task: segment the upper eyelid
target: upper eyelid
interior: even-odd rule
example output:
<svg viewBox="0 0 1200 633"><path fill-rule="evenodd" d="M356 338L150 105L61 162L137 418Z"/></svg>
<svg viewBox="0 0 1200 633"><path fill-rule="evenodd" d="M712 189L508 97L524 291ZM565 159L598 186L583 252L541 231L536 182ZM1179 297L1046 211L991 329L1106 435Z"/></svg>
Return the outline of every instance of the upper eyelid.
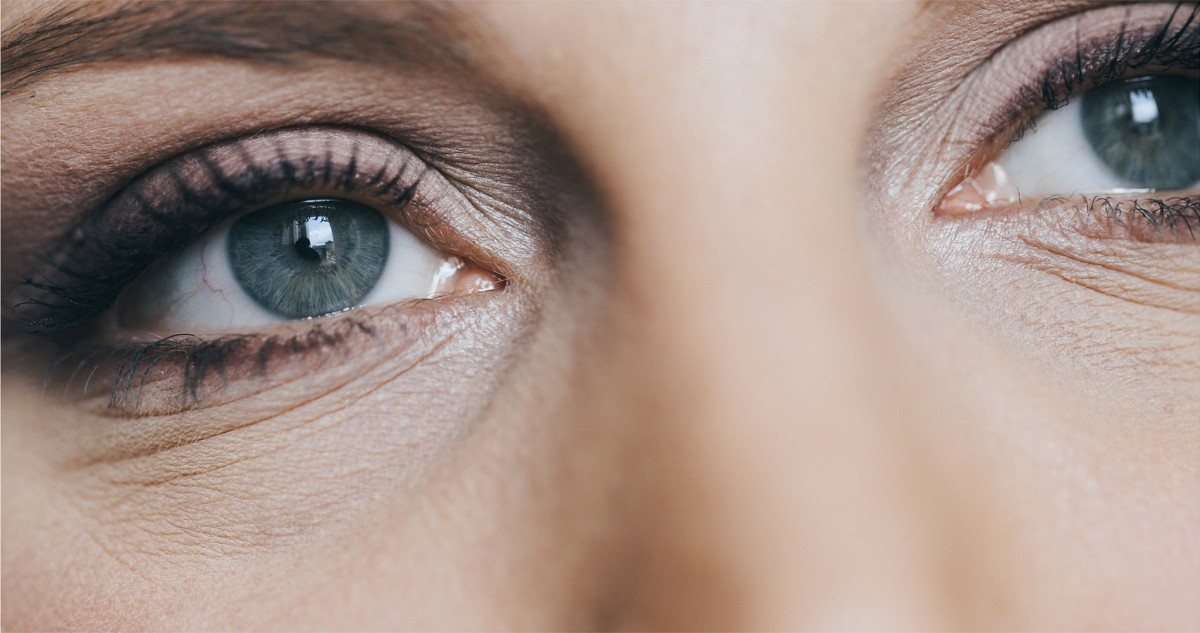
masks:
<svg viewBox="0 0 1200 633"><path fill-rule="evenodd" d="M1163 2L1146 5L1093 5L1073 6L1021 22L1015 20L1009 40L996 43L963 43L960 32L947 34L928 45L907 63L881 102L879 114L866 150L871 175L890 183L886 189L911 191L910 183L926 183L907 207L931 209L951 187L985 162L1009 138L998 138L1021 115L1030 115L1030 91L1035 92L1048 66L1076 53L1076 41L1085 44L1113 35L1122 24L1127 24L1126 48L1151 39L1145 32L1160 30L1169 14L1173 33L1186 27L1189 42L1200 30L1193 18L1199 9L1195 3ZM919 149L930 154L919 161L897 162L913 153L910 141L918 134L937 142ZM941 63L948 46L955 55L955 64ZM1089 30L1076 40L1077 26L1086 20ZM1007 87L992 85L1001 78Z"/></svg>
<svg viewBox="0 0 1200 633"><path fill-rule="evenodd" d="M938 92L947 93L956 89L979 67L991 60L999 52L1025 35L1051 23L1115 4L1117 0L1022 3L1006 3L994 0L949 3L930 0L941 11L925 10L919 15L919 25L912 30L923 38L903 57L894 74L898 79L883 98L881 108L883 112L919 108L935 108L940 102L929 86L939 87Z"/></svg>
<svg viewBox="0 0 1200 633"><path fill-rule="evenodd" d="M6 297L6 312L35 329L63 329L55 319L65 319L66 328L107 308L106 296L91 296L95 286L124 286L162 254L162 247L150 243L190 240L231 216L234 207L247 211L270 202L273 196L287 195L280 187L315 187L335 191L346 186L346 173L371 147L381 165L390 165L395 176L373 195L394 195L395 218L420 234L420 223L447 222L442 203L427 203L417 221L409 203L429 169L421 160L388 139L342 129L315 127L289 130L226 142L185 154L146 173L81 220L33 277ZM298 179L285 176L283 166L296 159L322 157L324 165L309 164ZM350 175L359 191L379 185L360 172ZM162 207L185 206L191 210L160 213ZM264 165L273 165L278 174L271 176L262 171ZM70 312L63 313L42 301L51 301ZM102 283L97 273L112 281ZM445 250L448 244L434 244Z"/></svg>
<svg viewBox="0 0 1200 633"><path fill-rule="evenodd" d="M1043 61L1055 65L1039 75L1044 80L1056 75L1054 84L1043 83L1036 92L1025 86L1003 106L1008 110L1019 111L1030 120L1046 110L1061 108L1082 90L1118 78L1123 71L1162 70L1181 68L1195 69L1200 60L1200 32L1197 28L1200 4L1187 5L1180 1L1173 5L1169 14L1154 22L1130 25L1128 11L1119 19L1110 18L1109 27L1117 27L1111 50L1099 50L1105 47L1089 47L1085 42L1110 39L1111 33L1100 31L1093 24L1091 37L1085 39L1080 37L1080 21L1101 12L1080 13L1069 18L1072 38L1067 56L1060 55ZM986 65L1004 68L1008 57L1024 52L1005 48ZM1036 44L1023 40L1013 45L1034 48ZM1186 36L1195 41L1190 44L1180 42Z"/></svg>
<svg viewBox="0 0 1200 633"><path fill-rule="evenodd" d="M570 215L598 215L594 188L550 115L523 91L503 84L503 73L491 73L489 50L499 42L486 31L486 14L463 5L426 2L383 3L316 2L300 13L287 3L202 3L169 1L120 5L126 10L148 15L121 22L106 21L114 5L84 3L41 13L59 14L41 25L62 38L41 43L72 45L71 38L88 43L90 59L64 57L41 69L19 63L22 53L37 55L32 18L5 19L5 102L15 107L5 127L19 127L27 116L27 146L41 149L45 140L70 161L67 167L88 177L56 191L74 209L92 208L118 188L159 163L211 143L268 130L305 125L345 126L378 132L398 141L434 167L475 209L491 213L490 229L507 233L495 241L511 241L529 271L542 272L558 256ZM122 128L138 114L136 99L154 96L136 87L124 103L111 97L128 76L143 73L172 86L162 124L141 120L135 139L117 148L116 157L89 151L89 145L106 150L104 137L93 143L92 133ZM83 91L99 105L112 102L123 117L96 108L69 119L75 128L70 137L42 123L44 110L72 110L88 98L61 99ZM5 187L27 209L42 211L43 196L32 196L32 185ZM215 92L196 100L186 79L194 74L201 82L218 81ZM108 25L105 33L80 35L82 21ZM18 165L12 183L41 179ZM46 235L59 235L68 228L61 212ZM14 83L32 71L29 81L46 81L46 86ZM195 48L209 39L224 50ZM32 236L40 251L48 237ZM226 74L237 79L232 85L220 84ZM348 28L356 38L338 38Z"/></svg>

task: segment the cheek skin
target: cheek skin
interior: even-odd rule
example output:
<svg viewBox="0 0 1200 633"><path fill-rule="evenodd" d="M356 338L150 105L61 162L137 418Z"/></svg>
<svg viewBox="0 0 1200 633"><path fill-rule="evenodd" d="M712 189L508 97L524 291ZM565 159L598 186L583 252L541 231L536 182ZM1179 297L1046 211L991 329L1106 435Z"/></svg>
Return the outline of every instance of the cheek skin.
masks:
<svg viewBox="0 0 1200 633"><path fill-rule="evenodd" d="M63 628L117 628L135 623L142 612L158 628L222 629L276 623L310 578L323 583L326 576L284 573L301 561L306 569L338 566L364 534L381 525L405 543L429 543L437 539L422 524L439 511L408 512L424 502L416 490L437 478L438 465L479 419L486 395L505 374L511 348L504 345L528 326L528 317L515 310L513 296L477 297L483 306L442 307L439 318L456 326L448 333L426 325L431 342L376 340L386 350L353 353L355 376L340 376L337 363L250 394L170 418L124 420L83 415L76 405L41 400L36 385L6 380L4 404L6 447L6 479L32 497L17 496L28 507L40 507L40 515L20 514L4 528L14 540L4 557L44 583L26 583L23 576L5 574L6 623L35 622L47 626L46 614L56 614ZM214 602L235 606L261 591L255 612L212 607ZM85 578L104 578L106 608L97 610L94 584ZM55 556L64 541L73 544L70 557ZM182 600L200 587L205 601ZM480 379L463 386L461 377L474 374ZM238 386L262 385L247 377ZM339 611L331 626L346 619Z"/></svg>

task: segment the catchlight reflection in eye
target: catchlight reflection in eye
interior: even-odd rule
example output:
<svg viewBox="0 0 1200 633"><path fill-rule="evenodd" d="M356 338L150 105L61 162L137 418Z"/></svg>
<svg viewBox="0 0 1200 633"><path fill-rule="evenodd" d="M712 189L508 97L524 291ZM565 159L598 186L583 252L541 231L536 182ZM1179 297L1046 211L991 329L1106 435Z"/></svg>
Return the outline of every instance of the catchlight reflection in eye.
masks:
<svg viewBox="0 0 1200 633"><path fill-rule="evenodd" d="M1189 190L1200 186L1200 80L1179 76L1142 76L1117 81L1089 90L1063 108L1046 113L1021 140L947 193L937 210L940 215L961 215L1016 204L1023 198L1082 193L1110 194Z"/></svg>
<svg viewBox="0 0 1200 633"><path fill-rule="evenodd" d="M494 278L457 258L444 255L371 207L347 200L324 198L286 202L255 211L220 227L147 273L119 302L114 314L116 328L161 333L181 331L217 331L260 326L287 320L321 317L366 305L410 299L428 298L458 291L482 291L497 288Z"/></svg>
<svg viewBox="0 0 1200 633"><path fill-rule="evenodd" d="M234 222L228 234L228 250L234 275L241 288L263 308L288 318L306 318L325 315L355 307L379 280L389 257L389 233L386 221L380 213L359 203L336 199L316 199L279 204L250 214ZM420 284L423 268L427 277L437 264L437 253L425 253L414 270L413 284ZM405 283L405 291L422 290Z"/></svg>

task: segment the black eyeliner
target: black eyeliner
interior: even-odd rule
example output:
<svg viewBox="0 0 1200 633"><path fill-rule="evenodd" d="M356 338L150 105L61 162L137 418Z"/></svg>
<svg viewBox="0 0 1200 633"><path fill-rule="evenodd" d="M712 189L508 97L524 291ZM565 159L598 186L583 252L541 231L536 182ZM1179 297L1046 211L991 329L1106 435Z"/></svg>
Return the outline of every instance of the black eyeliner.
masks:
<svg viewBox="0 0 1200 633"><path fill-rule="evenodd" d="M63 332L82 328L113 305L123 289L164 255L177 251L224 220L305 193L357 195L402 217L428 171L422 160L394 141L364 132L318 127L299 130L283 130L212 145L171 160L132 182L76 225L48 256L38 272L24 279L8 298L8 311L19 332ZM365 160L360 154L369 154L382 166L370 175L360 172ZM386 185L375 186L386 176Z"/></svg>
<svg viewBox="0 0 1200 633"><path fill-rule="evenodd" d="M1194 72L1200 70L1200 3L1177 2L1164 22L1149 35L1130 33L1127 21L1123 21L1115 37L1084 43L1080 36L1078 22L1084 14L1071 17L1075 22L1075 47L1070 55L1051 65L1043 72L1036 88L1024 86L1006 110L1027 113L1015 121L1008 135L1008 144L1018 140L1027 132L1036 131L1036 119L1045 112L1062 108L1082 91L1126 77L1132 72L1143 71L1163 74L1182 71ZM1181 12L1187 5L1191 7L1179 25Z"/></svg>

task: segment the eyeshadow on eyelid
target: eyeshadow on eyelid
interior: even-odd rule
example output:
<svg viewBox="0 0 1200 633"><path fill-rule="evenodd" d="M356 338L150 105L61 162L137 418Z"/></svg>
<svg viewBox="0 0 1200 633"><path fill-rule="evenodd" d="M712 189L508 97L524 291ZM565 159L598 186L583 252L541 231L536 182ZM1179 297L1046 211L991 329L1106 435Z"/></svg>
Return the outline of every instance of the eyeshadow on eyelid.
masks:
<svg viewBox="0 0 1200 633"><path fill-rule="evenodd" d="M216 145L178 158L155 169L126 188L117 197L83 219L32 280L6 298L16 320L34 329L54 330L68 328L109 308L120 290L164 254L181 248L224 219L308 191L327 191L362 197L366 202L388 207L393 217L417 232L448 239L451 233L442 226L453 195L447 186L426 178L431 169L416 156L391 141L370 133L316 127L299 130L286 130Z"/></svg>

